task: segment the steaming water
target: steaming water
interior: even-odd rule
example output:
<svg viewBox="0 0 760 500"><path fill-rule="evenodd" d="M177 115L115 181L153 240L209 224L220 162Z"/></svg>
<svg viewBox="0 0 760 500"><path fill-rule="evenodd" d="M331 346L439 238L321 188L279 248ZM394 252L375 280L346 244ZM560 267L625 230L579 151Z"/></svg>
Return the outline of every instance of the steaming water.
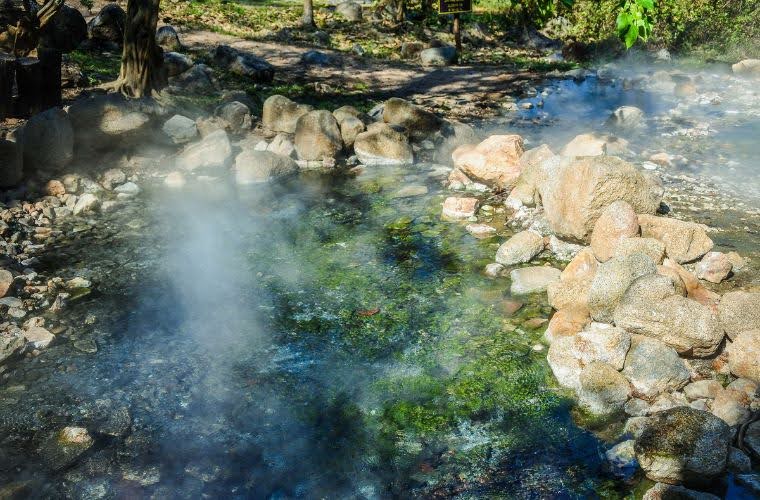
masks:
<svg viewBox="0 0 760 500"><path fill-rule="evenodd" d="M92 498L293 498L482 497L565 498L625 495L638 483L616 478L604 468L600 457L619 427L602 428L597 436L575 425L566 395L556 388L541 353L531 349L541 339L541 326L527 322L551 314L544 297L519 298L524 306L511 317L507 283L485 279L480 273L508 232L499 225L500 215L484 219L500 229L500 237L478 242L461 225L439 221L444 171L420 164L410 169L372 168L357 178L303 175L283 185L241 191L222 180L194 184L178 193L150 186L141 198L93 226L78 220L76 237L50 253L40 264L53 275L91 278L95 290L56 316L69 327L51 347L10 367L0 383L0 484L27 485L26 496ZM506 121L536 144L545 141L557 147L577 133L603 129L608 112L622 104L638 105L648 113L645 130L625 135L635 147L684 155L690 161L667 172L709 177L749 201L757 197L758 94L732 78L703 72L699 95L685 100L645 87L626 91L620 81L550 81L541 106ZM61 460L49 438L68 424L86 426L95 437L95 445L76 460ZM396 198L400 186L427 186L426 196ZM703 104L701 97L713 91L723 97L722 104Z"/></svg>

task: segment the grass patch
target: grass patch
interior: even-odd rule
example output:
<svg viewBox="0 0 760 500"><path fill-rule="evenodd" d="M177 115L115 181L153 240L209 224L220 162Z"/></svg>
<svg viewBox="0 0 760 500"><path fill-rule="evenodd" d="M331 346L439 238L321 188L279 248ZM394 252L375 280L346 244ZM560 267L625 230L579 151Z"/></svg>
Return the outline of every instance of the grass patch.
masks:
<svg viewBox="0 0 760 500"><path fill-rule="evenodd" d="M66 56L69 60L79 66L88 80L88 85L97 85L106 82L115 80L119 74L122 55L104 52L75 50Z"/></svg>

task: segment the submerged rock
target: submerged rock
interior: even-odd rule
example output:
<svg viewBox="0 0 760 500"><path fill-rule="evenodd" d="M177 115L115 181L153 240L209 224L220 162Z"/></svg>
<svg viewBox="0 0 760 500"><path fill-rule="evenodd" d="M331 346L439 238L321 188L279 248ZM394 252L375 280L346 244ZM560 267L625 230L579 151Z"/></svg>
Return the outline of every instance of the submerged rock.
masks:
<svg viewBox="0 0 760 500"><path fill-rule="evenodd" d="M639 108L632 106L623 106L616 109L609 118L607 123L614 127L629 129L637 128L643 125L645 116L644 112Z"/></svg>
<svg viewBox="0 0 760 500"><path fill-rule="evenodd" d="M510 271L511 285L510 290L513 295L521 295L545 292L548 286L552 283L558 281L561 273L558 269L546 266L535 266L517 269Z"/></svg>
<svg viewBox="0 0 760 500"><path fill-rule="evenodd" d="M94 444L94 440L85 428L79 427L67 427L48 438L41 446L40 453L49 467L54 470L61 470L71 465Z"/></svg>
<svg viewBox="0 0 760 500"><path fill-rule="evenodd" d="M538 233L532 230L528 230L517 233L500 246L496 254L495 261L505 266L511 266L516 264L529 262L544 249L544 238Z"/></svg>
<svg viewBox="0 0 760 500"><path fill-rule="evenodd" d="M474 216L478 208L480 203L477 198L469 198L447 197L443 204L442 213L443 218L456 220L467 219Z"/></svg>
<svg viewBox="0 0 760 500"><path fill-rule="evenodd" d="M669 483L706 484L725 470L731 436L729 426L712 414L687 407L679 407L658 413L652 416L635 444L636 456L647 477L653 480Z"/></svg>

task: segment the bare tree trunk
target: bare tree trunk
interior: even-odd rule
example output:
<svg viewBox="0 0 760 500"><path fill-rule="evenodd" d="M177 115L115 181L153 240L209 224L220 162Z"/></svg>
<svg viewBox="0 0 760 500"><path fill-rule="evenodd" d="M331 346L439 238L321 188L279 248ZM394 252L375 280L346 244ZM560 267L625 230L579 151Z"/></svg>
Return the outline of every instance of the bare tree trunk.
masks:
<svg viewBox="0 0 760 500"><path fill-rule="evenodd" d="M163 64L163 50L155 43L155 36L159 11L159 0L128 0L123 51L120 75L114 86L126 96L138 98L151 95L161 90L167 84L167 77Z"/></svg>
<svg viewBox="0 0 760 500"><path fill-rule="evenodd" d="M304 27L311 27L315 26L314 18L313 5L313 0L304 0L304 10L303 14L302 23Z"/></svg>

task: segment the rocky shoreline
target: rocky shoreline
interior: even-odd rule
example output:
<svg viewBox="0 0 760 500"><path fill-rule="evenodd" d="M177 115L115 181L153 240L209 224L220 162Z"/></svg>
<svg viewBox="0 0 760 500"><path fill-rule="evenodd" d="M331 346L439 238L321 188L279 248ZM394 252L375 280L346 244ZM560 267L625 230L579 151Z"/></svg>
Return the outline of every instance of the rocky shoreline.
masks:
<svg viewBox="0 0 760 500"><path fill-rule="evenodd" d="M186 182L227 182L242 186L267 183L307 170L359 172L377 165L410 165L422 159L436 161L449 189L468 191L446 199L441 210L444 219L468 222L467 229L474 237L490 237L496 230L480 219L494 217L494 200L503 200L508 224L518 231L500 247L484 272L495 279L509 278L511 295L545 294L556 311L546 327L547 360L559 384L574 393L582 410L595 418L623 420L625 429L607 455L611 468L625 478L640 468L656 484L645 498L660 498L675 493L712 498L684 488L704 489L705 481L722 480L728 472L751 492L760 489L758 476L751 467L760 457L760 370L760 289L730 287L747 263L737 252L717 252L706 226L681 220L662 203L664 188L658 177L629 163L623 139L586 133L575 138L556 155L546 144L529 150L519 135L493 135L482 140L471 126L446 119L396 97L366 114L347 106L332 111L316 110L276 95L265 101L260 125L241 94L227 95L213 117L192 118L151 101L129 101L113 95L94 96L76 102L66 110L51 110L36 116L0 144L12 162L3 171L5 185L17 184L25 170L28 181L4 194L0 227L3 249L0 277L0 310L6 318L0 326L0 376L8 381L7 367L23 356L34 357L70 328L55 317L70 302L88 294L95 285L85 276L49 276L37 269L37 256L99 223L102 214L119 209L139 196L145 184L161 178L169 189L181 189ZM62 429L57 452L69 464L94 443L86 428L69 427ZM555 265L525 266L547 253ZM614 113L615 120L631 119L630 109ZM400 196L423 195L417 185Z"/></svg>

